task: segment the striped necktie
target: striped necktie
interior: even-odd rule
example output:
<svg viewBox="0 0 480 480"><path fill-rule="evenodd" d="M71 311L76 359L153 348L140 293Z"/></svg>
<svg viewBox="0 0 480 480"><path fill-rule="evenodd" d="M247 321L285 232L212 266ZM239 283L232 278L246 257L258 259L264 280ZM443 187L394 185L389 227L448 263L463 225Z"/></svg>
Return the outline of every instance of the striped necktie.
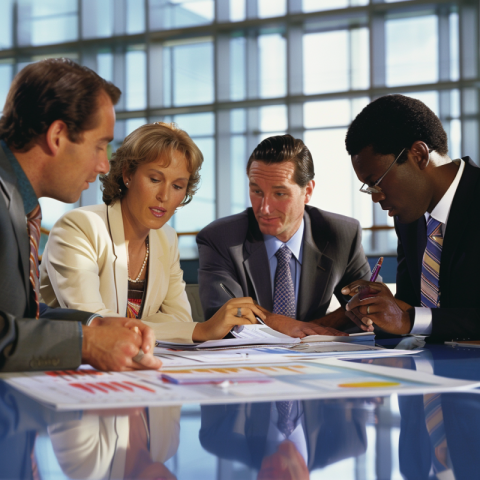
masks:
<svg viewBox="0 0 480 480"><path fill-rule="evenodd" d="M30 282L32 286L35 298L36 306L36 318L39 319L39 266L38 251L41 232L40 228L42 216L41 211L40 204L37 205L27 216L27 226L29 235L30 247L30 257L29 261L30 265Z"/></svg>
<svg viewBox="0 0 480 480"><path fill-rule="evenodd" d="M295 294L294 287L289 264L292 254L291 250L286 245L282 245L275 254L277 258L277 266L275 274L273 308L273 313L284 315L295 319Z"/></svg>
<svg viewBox="0 0 480 480"><path fill-rule="evenodd" d="M439 277L441 256L443 243L442 223L432 217L430 217L427 223L427 243L422 263L421 286L421 303L422 307L435 308L440 307Z"/></svg>
<svg viewBox="0 0 480 480"><path fill-rule="evenodd" d="M433 452L432 458L434 470L437 473L444 471L448 468L448 449L443 417L443 413L441 403L441 395L437 393L432 394L424 394L424 404L426 428L429 434Z"/></svg>
<svg viewBox="0 0 480 480"><path fill-rule="evenodd" d="M427 223L427 243L422 264L421 287L421 304L423 307L434 308L440 307L439 277L441 257L443 242L442 223L432 217L430 217ZM433 450L433 465L435 473L439 473L447 469L448 450L443 418L440 394L426 394L424 397L424 404L426 425L430 438Z"/></svg>

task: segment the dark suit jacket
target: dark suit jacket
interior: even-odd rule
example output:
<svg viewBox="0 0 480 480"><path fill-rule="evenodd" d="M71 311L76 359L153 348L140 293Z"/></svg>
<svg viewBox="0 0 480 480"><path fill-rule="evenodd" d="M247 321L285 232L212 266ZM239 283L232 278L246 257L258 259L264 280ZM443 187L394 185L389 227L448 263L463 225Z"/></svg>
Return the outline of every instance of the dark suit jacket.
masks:
<svg viewBox="0 0 480 480"><path fill-rule="evenodd" d="M199 250L199 291L205 317L210 318L229 298L219 285L222 281L237 297L250 296L270 312L273 308L273 296L268 258L263 238L252 210L250 207L244 212L217 220L206 227L196 236ZM307 205L304 213L305 227L303 242L303 259L297 307L297 320L310 321L324 316L334 293L343 306L346 302L340 292L342 288L357 279L370 279L370 269L361 244L361 231L359 223L354 219L321 210Z"/></svg>
<svg viewBox="0 0 480 480"><path fill-rule="evenodd" d="M477 452L480 447L480 399L476 393L447 393L441 395L441 407L443 418L443 423L451 465L457 480L467 480L479 478L480 461ZM399 445L399 463L401 473L406 480L427 480L432 478L429 474L435 454L430 436L426 428L425 417L424 399L423 395L403 396L399 395L398 399L401 418Z"/></svg>
<svg viewBox="0 0 480 480"><path fill-rule="evenodd" d="M207 406L201 406L201 418L200 441L203 448L221 458L239 461L252 468L259 469L266 454L266 446L271 410L271 403L252 403L250 404L234 404ZM320 400L301 401L304 414L305 437L308 451L308 469L321 468L347 458L357 456L365 452L367 447L366 423L369 411L362 406L351 407L341 400L330 401Z"/></svg>
<svg viewBox="0 0 480 480"><path fill-rule="evenodd" d="M480 170L468 156L461 160L467 162L450 210L442 251L439 282L441 297L441 308L432 309L432 336L442 339L463 338L480 338L480 309L478 298L480 287ZM424 216L418 220L409 224L400 224L396 218L395 225L398 238L397 292L395 296L413 306L421 306L420 290L422 261L426 245L426 224Z"/></svg>
<svg viewBox="0 0 480 480"><path fill-rule="evenodd" d="M23 202L17 186L17 179L2 149L0 148L0 327L0 371L20 371L77 368L81 361L82 335L80 321L86 322L92 314L73 310L54 311L42 306L42 317L38 320L34 320L36 307L32 289L29 280L29 260L30 248ZM69 321L58 321L46 320L50 317Z"/></svg>
<svg viewBox="0 0 480 480"><path fill-rule="evenodd" d="M45 431L48 426L52 424L66 422L81 418L81 412L57 412L28 397L2 381L0 383L0 479L4 480L38 478L33 476L31 455L33 451L37 434Z"/></svg>

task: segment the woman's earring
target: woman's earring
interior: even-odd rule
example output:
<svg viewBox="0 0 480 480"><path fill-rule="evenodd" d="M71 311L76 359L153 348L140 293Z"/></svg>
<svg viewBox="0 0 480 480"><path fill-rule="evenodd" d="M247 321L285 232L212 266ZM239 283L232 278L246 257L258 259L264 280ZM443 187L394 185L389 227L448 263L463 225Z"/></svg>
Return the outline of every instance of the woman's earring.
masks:
<svg viewBox="0 0 480 480"><path fill-rule="evenodd" d="M127 188L129 184L129 183L130 182L126 182L125 184Z"/></svg>

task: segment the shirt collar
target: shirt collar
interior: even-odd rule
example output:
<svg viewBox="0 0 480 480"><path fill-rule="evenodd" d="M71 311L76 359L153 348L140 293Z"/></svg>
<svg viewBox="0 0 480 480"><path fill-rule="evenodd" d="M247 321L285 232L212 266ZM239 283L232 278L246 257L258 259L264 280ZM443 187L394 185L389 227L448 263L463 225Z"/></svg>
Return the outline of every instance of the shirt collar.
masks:
<svg viewBox="0 0 480 480"><path fill-rule="evenodd" d="M425 215L427 222L430 215L436 220L440 222L446 226L449 214L453 200L461 178L465 167L465 162L461 160L456 160L453 162L457 163L460 162L459 168L455 177L449 188L430 214L426 213Z"/></svg>
<svg viewBox="0 0 480 480"><path fill-rule="evenodd" d="M263 235L268 258L270 260L274 256L277 251L282 245L286 245L291 251L293 255L300 264L302 263L303 243L303 238L305 223L302 217L302 222L296 233L285 243L280 240L276 237L271 235Z"/></svg>
<svg viewBox="0 0 480 480"><path fill-rule="evenodd" d="M18 189L23 201L25 213L27 215L37 206L38 202L35 192L31 184L18 161L7 145L3 140L0 140L0 145L4 152L17 178Z"/></svg>

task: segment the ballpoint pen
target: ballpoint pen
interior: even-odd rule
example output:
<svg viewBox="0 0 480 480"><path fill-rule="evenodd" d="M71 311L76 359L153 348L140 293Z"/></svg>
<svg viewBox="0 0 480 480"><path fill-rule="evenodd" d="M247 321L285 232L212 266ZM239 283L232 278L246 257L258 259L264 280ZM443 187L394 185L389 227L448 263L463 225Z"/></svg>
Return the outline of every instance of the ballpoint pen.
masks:
<svg viewBox="0 0 480 480"><path fill-rule="evenodd" d="M225 293L231 298L236 298L234 294L232 292L225 284L221 283L220 282L220 286ZM263 325L267 326L263 320L259 317L256 314L255 317L259 323L263 324Z"/></svg>
<svg viewBox="0 0 480 480"><path fill-rule="evenodd" d="M370 288L369 286L360 286L358 292L360 300L363 300L374 296L379 292L373 292ZM372 270L371 276L370 278L370 282L375 282L378 276L380 270L383 263L383 257L380 257Z"/></svg>
<svg viewBox="0 0 480 480"><path fill-rule="evenodd" d="M383 263L383 257L380 257L374 267L371 275L370 282L375 282L378 276L380 270Z"/></svg>

